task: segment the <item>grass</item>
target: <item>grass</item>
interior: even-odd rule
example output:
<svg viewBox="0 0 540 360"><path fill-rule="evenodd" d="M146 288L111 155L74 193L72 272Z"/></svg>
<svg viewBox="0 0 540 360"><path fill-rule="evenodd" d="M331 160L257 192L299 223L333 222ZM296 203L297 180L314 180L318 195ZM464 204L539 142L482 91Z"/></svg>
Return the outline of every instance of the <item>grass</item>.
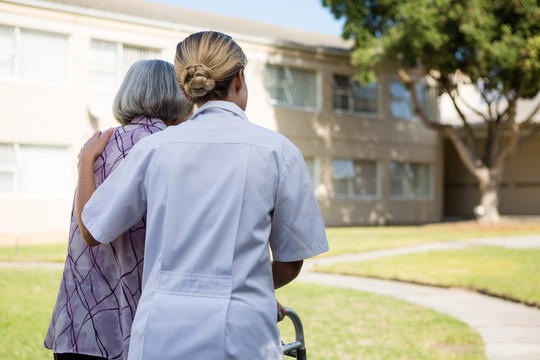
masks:
<svg viewBox="0 0 540 360"><path fill-rule="evenodd" d="M498 247L473 247L468 249L439 251L424 253L418 253L353 263L343 263L316 267L317 271L391 279L439 286L467 288L532 305L540 306L540 289L538 280L540 276L540 249L514 249Z"/></svg>
<svg viewBox="0 0 540 360"><path fill-rule="evenodd" d="M465 239L534 234L540 233L540 223L521 223L505 221L499 224L486 226L479 225L475 222L466 222L431 224L420 226L398 226L376 227L355 227L327 228L327 235L330 246L330 251L322 255L324 257L345 254L388 249L438 241L452 241Z"/></svg>
<svg viewBox="0 0 540 360"><path fill-rule="evenodd" d="M309 359L387 359L391 360L454 359L485 359L481 338L475 331L455 319L419 306L388 297L343 289L297 283L278 290L277 296L282 303L295 309L300 315L304 324ZM351 264L339 264L324 268L329 271L390 278L441 285L479 288L505 296L536 302L540 301L539 289L535 288L540 270L540 250L524 250L489 247L476 247L468 249L415 254ZM0 268L0 359L50 359L53 355L42 346L56 297L62 270L43 267ZM481 227L471 223L446 223L421 226L331 228L327 229L331 250L326 256L391 248L436 241L450 241L471 238L522 235L540 233L540 224L526 224L506 223L490 227ZM0 261L43 261L64 262L66 253L66 243L56 244L0 247ZM286 319L280 326L285 341L292 341L294 336L292 325Z"/></svg>
<svg viewBox="0 0 540 360"><path fill-rule="evenodd" d="M478 334L466 325L453 318L413 304L383 296L350 290L299 283L293 283L277 291L277 297L281 303L294 309L301 317L304 329L308 359L347 359L430 360L435 359L442 360L457 359L462 360L485 359L482 340ZM294 341L294 329L292 323L287 319L280 323L283 341L288 342Z"/></svg>
<svg viewBox="0 0 540 360"><path fill-rule="evenodd" d="M12 246L0 246L0 261L19 262L57 262L62 263L65 261L67 252L67 243L59 243L36 245Z"/></svg>
<svg viewBox="0 0 540 360"><path fill-rule="evenodd" d="M303 322L309 359L357 359L422 360L441 359L485 360L483 346L480 336L464 324L452 318L418 306L387 297L348 290L298 283L294 283L279 290L277 296L282 303L295 309L300 315ZM36 267L23 268L0 268L0 338L0 358L7 360L43 360L52 358L52 353L42 346L53 308L61 275L61 270ZM294 331L291 323L286 320L280 324L283 340L287 342L294 340Z"/></svg>
<svg viewBox="0 0 540 360"><path fill-rule="evenodd" d="M11 360L39 360L52 359L52 352L42 347L56 298L61 277L61 269L37 268L0 268L0 319L0 359Z"/></svg>

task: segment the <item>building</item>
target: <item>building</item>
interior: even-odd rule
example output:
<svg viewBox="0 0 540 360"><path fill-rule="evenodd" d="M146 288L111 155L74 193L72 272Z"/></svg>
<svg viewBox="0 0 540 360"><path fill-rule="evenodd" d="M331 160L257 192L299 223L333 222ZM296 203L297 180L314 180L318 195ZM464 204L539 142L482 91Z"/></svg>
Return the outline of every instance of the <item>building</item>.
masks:
<svg viewBox="0 0 540 360"><path fill-rule="evenodd" d="M439 134L423 127L413 115L408 94L396 75L390 72L381 73L377 82L361 88L351 79L355 72L349 61L349 45L339 37L317 34L134 0L99 1L85 0L0 0L0 96L3 112L0 138L0 233L67 232L75 182L78 149L95 130L116 126L110 108L117 87L131 63L142 58L160 58L173 62L176 44L191 33L203 30L217 30L230 34L242 46L248 58L246 73L250 96L247 113L251 121L284 134L301 149L311 174L326 226L398 224L414 224L441 221L443 214L443 142ZM431 117L436 117L438 113L432 90L424 84L417 84L417 91Z"/></svg>

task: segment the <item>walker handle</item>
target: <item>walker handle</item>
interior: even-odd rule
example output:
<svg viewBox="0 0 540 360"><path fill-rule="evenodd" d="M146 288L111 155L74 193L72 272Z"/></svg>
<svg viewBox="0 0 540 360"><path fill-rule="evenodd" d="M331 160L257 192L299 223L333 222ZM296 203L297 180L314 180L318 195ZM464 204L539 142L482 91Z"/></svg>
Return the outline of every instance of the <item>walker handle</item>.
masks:
<svg viewBox="0 0 540 360"><path fill-rule="evenodd" d="M292 309L286 306L285 308L287 312L285 317L289 317L293 324L295 329L296 339L295 341L287 344L283 344L283 351L284 355L292 357L301 360L307 360L307 355L305 345L304 333L302 323L300 318L298 314Z"/></svg>

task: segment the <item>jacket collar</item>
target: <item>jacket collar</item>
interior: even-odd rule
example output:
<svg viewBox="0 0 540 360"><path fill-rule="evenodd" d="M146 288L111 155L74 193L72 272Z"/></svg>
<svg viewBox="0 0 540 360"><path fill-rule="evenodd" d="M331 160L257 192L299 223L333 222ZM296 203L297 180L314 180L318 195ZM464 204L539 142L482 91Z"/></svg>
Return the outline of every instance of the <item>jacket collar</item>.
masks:
<svg viewBox="0 0 540 360"><path fill-rule="evenodd" d="M137 125L154 126L160 129L161 130L165 129L167 127L166 125L162 120L158 118L154 118L149 116L143 115L144 116L139 116L134 118L130 123L130 125Z"/></svg>

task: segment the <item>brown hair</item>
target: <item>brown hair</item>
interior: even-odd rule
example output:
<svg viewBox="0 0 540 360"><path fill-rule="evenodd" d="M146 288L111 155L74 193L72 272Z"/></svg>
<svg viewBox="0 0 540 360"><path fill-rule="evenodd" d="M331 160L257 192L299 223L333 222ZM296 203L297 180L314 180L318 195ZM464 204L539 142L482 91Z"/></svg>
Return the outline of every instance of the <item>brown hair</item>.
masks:
<svg viewBox="0 0 540 360"><path fill-rule="evenodd" d="M228 90L234 77L246 66L247 60L243 51L237 43L229 36L219 32L205 31L192 34L178 44L174 65L178 80L181 88L194 102L205 102L209 100L222 100L226 98Z"/></svg>

